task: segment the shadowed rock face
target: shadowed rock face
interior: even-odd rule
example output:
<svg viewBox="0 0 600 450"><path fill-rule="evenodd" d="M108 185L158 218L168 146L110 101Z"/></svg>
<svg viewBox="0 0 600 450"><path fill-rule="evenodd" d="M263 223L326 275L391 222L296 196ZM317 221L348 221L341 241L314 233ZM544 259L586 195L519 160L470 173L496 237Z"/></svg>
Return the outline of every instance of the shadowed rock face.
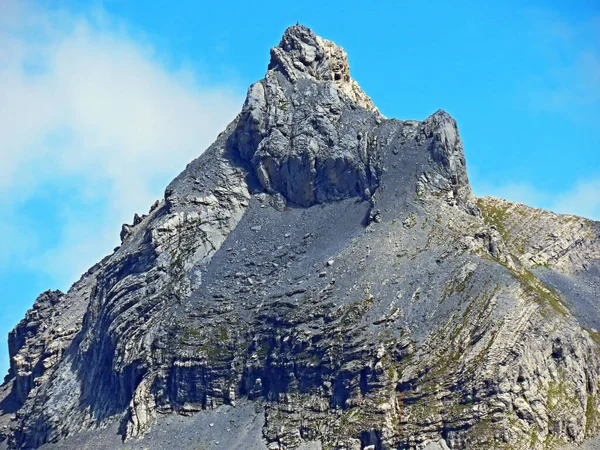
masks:
<svg viewBox="0 0 600 450"><path fill-rule="evenodd" d="M121 246L82 277L67 293L45 292L10 336L11 368L0 391L0 448L113 448L117 431L124 447L165 448L178 435L177 448L220 448L241 443L230 434L247 435L248 448L293 449L493 448L540 449L563 443L584 441L598 430L598 332L582 328L582 312L598 317L594 304L598 281L599 225L583 219L533 212L497 199L475 199L468 183L464 154L455 120L440 110L422 122L385 119L350 76L345 51L302 26L290 27L273 50L266 77L250 87L243 110L210 147L167 187L164 199L123 229ZM551 274L539 272L536 261L552 265ZM573 279L589 288L570 289ZM231 430L227 419L246 430Z"/></svg>

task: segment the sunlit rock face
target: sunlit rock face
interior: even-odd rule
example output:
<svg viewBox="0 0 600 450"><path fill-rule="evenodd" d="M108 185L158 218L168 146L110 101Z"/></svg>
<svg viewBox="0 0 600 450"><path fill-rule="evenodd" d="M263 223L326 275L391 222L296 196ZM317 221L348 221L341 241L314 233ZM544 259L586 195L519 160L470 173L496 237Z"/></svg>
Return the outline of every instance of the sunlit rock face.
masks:
<svg viewBox="0 0 600 450"><path fill-rule="evenodd" d="M213 144L167 187L164 198L122 228L122 245L91 269L67 292L44 292L9 337L11 368L0 390L0 449L160 448L337 449L543 449L584 440L597 434L599 362L596 326L600 321L596 304L600 279L600 224L580 218L559 215L495 199L476 199L471 192L461 140L455 120L442 110L422 121L386 119L351 77L345 51L300 25L289 28L272 54L266 77L250 86L242 111Z"/></svg>

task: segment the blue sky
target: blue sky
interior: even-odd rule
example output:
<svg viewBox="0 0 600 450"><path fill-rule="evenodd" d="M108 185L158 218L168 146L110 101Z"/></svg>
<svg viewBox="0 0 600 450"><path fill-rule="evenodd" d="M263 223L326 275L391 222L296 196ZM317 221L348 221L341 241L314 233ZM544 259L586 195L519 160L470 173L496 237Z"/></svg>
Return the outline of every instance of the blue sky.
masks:
<svg viewBox="0 0 600 450"><path fill-rule="evenodd" d="M441 107L456 117L464 143L470 177L477 195L496 195L537 206L600 219L600 8L597 1L465 2L344 1L254 2L240 1L218 2L137 2L116 0L100 2L0 0L0 205L3 211L0 222L0 340L18 322L40 291L50 288L66 289L79 275L118 244L120 227L162 195L165 185L210 143L240 109L248 85L263 76L269 59L269 48L277 44L286 27L298 21L347 49L352 75L385 115L401 119L423 119ZM0 370L3 374L8 366L6 344L0 344Z"/></svg>

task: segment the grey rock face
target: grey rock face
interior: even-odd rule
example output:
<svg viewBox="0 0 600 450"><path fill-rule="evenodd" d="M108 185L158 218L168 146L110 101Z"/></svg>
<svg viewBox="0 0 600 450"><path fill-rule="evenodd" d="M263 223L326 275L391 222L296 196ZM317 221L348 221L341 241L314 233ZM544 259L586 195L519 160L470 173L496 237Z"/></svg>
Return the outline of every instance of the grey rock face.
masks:
<svg viewBox="0 0 600 450"><path fill-rule="evenodd" d="M287 28L279 45L271 50L271 61L269 65L270 71L283 73L291 83L303 78L328 82L333 81L338 89L356 104L364 109L371 111L377 111L369 97L361 90L356 81L351 78L346 54L344 50L332 42L315 35L310 29L300 26Z"/></svg>
<svg viewBox="0 0 600 450"><path fill-rule="evenodd" d="M558 229L545 216L525 225L518 207L495 199L475 199L469 185L462 146L455 120L440 110L422 122L385 119L350 77L345 51L301 26L290 27L273 51L266 76L250 88L241 113L202 156L194 161L167 187L164 199L123 229L121 246L83 277L67 294L45 293L11 335L11 370L0 392L0 441L9 448L138 448L171 448L174 435L189 439L178 448L237 446L244 435L247 448L289 449L304 448L367 449L478 448L544 449L560 443L580 443L598 430L598 335L581 321L580 306L594 303L592 287L572 296L559 278L576 276L595 287L597 254L582 242L598 242L598 224L557 217ZM538 273L534 261L553 261L554 278ZM227 422L243 427L228 430Z"/></svg>
<svg viewBox="0 0 600 450"><path fill-rule="evenodd" d="M527 267L544 266L550 266L562 273L571 274L585 272L594 261L600 258L600 229L598 223L584 218L571 215L558 214L499 199L486 197L478 200L481 208L486 210L488 222L497 228L511 247L512 252L519 256L519 261Z"/></svg>
<svg viewBox="0 0 600 450"><path fill-rule="evenodd" d="M273 48L270 68L265 78L250 87L236 131L228 144L249 162L262 187L269 193L279 193L295 205L306 206L356 196L368 198L377 186L381 170L378 160L376 129L382 119L373 106L368 113L359 104L372 105L369 99L349 76L345 54L340 48L317 37L309 29L300 28L286 31L279 47Z"/></svg>

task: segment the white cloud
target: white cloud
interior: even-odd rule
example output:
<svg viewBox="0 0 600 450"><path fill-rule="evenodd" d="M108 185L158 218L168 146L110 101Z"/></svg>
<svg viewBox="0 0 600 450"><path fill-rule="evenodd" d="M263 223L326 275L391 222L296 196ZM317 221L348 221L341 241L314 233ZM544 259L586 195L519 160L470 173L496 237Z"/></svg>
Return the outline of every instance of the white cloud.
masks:
<svg viewBox="0 0 600 450"><path fill-rule="evenodd" d="M571 213L596 220L600 220L600 178L595 179L585 180L579 182L570 190L554 198L552 203L554 212Z"/></svg>
<svg viewBox="0 0 600 450"><path fill-rule="evenodd" d="M540 55L545 59L547 66L544 71L533 76L527 88L526 94L529 100L529 106L536 111L549 111L560 114L567 118L576 122L600 123L600 41L597 36L600 28L600 15L591 16L578 21L554 14L547 11L536 10L531 13L535 22L527 38L537 42Z"/></svg>
<svg viewBox="0 0 600 450"><path fill-rule="evenodd" d="M559 193L549 193L528 183L516 182L494 185L483 182L475 182L474 189L476 195L481 196L489 195L516 202L520 202L532 206L551 210L559 213L572 214L600 221L600 177L581 180Z"/></svg>
<svg viewBox="0 0 600 450"><path fill-rule="evenodd" d="M237 90L224 86L201 85L192 71L184 69L169 70L155 54L151 46L128 35L125 26L98 10L87 16L74 16L64 11L42 10L32 4L0 0L0 169L0 204L7 212L0 219L3 240L13 242L25 233L36 232L15 227L24 204L49 186L69 181L79 197L78 206L89 204L87 217L69 207L67 198L56 198L51 206L64 209L60 226L62 230L60 241L44 249L47 253L28 262L52 273L62 282L85 270L117 242L120 224L130 220L134 212L145 212L153 200L161 196L166 183L204 150L241 108L242 97ZM2 260L12 255L27 257L23 246L13 245L5 248Z"/></svg>

